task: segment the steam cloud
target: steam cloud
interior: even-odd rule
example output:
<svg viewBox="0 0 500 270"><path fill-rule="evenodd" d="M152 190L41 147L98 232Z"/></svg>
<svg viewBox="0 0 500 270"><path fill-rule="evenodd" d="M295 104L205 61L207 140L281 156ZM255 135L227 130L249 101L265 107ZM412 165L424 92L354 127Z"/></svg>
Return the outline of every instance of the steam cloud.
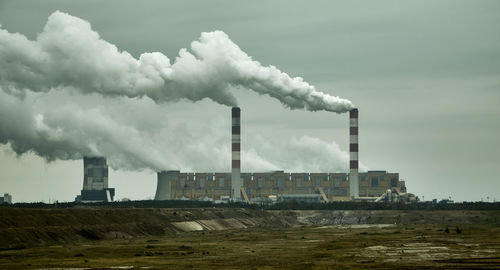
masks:
<svg viewBox="0 0 500 270"><path fill-rule="evenodd" d="M28 92L23 100L0 91L0 144L8 144L16 153L21 154L32 151L48 160L57 160L79 159L85 156L106 156L110 166L116 169L136 170L151 169L155 171L170 169L179 169L187 171L228 171L230 163L230 121L218 119L196 128L172 124L164 118L159 121L157 115L165 115L165 108L156 105L148 98L137 99L125 98L104 100L97 95L76 96L65 91L59 90L44 94ZM328 143L324 141L306 136L285 141L274 142L254 134L247 134L242 154L242 167L244 171L284 170L297 172L306 171L324 172L347 171L350 156L334 142ZM286 158L281 154L286 150Z"/></svg>
<svg viewBox="0 0 500 270"><path fill-rule="evenodd" d="M149 97L157 102L174 101L180 99L196 101L207 98L224 105L237 106L236 98L230 91L237 87L247 89L276 98L286 107L293 109L322 110L343 113L354 107L350 101L320 92L299 77L293 78L272 66L266 67L255 61L230 40L224 32L218 31L202 33L200 39L191 43L191 53L186 49L181 49L175 61L172 65L168 57L158 52L141 54L138 60L125 51L120 52L116 46L101 39L98 33L92 30L89 22L58 11L49 16L46 26L34 42L22 35L10 33L0 28L0 78L5 89L27 89L34 91L46 92L53 88L70 87L85 93L99 93L106 96Z"/></svg>
<svg viewBox="0 0 500 270"><path fill-rule="evenodd" d="M230 138L228 121L216 121L198 130L185 126L174 125L166 120L164 107L153 104L181 100L197 101L208 98L222 105L236 106L236 97L230 92L236 88L247 89L276 98L286 107L293 109L321 110L343 113L354 107L350 101L320 92L300 78L293 78L273 67L265 67L247 55L221 31L202 33L201 38L191 43L191 52L182 48L173 64L161 53L143 53L138 60L126 52L121 52L113 45L99 38L88 22L61 12L55 12L50 16L46 25L34 42L20 34L10 33L0 27L0 144L8 144L18 155L32 151L48 160L80 159L84 156L105 156L112 168L134 170L151 169L156 171L170 169L205 171L227 170L230 163ZM261 138L250 147L243 150L243 170L255 171L281 169L293 171L347 171L349 156L334 143L327 143L311 137L302 137L272 144L288 152L286 163L269 147L270 143ZM304 163L305 154L312 162ZM105 99L100 96L115 97Z"/></svg>

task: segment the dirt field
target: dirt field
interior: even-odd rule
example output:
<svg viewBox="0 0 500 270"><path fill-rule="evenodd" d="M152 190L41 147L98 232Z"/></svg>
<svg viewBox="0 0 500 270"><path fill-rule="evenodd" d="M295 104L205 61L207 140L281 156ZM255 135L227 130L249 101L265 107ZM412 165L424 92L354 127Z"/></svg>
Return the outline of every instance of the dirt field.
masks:
<svg viewBox="0 0 500 270"><path fill-rule="evenodd" d="M219 269L438 269L500 269L500 211L266 211L235 209L56 209L49 210L31 209L0 209L0 269Z"/></svg>

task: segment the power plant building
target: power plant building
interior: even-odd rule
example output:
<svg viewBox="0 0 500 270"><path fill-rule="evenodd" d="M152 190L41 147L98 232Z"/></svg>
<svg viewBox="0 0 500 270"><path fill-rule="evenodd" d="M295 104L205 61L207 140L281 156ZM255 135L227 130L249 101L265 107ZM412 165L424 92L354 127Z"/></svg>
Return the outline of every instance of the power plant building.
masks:
<svg viewBox="0 0 500 270"><path fill-rule="evenodd" d="M274 198L282 200L325 201L367 199L378 198L390 190L398 194L406 193L405 182L399 179L399 174L385 171L377 171L359 172L359 152L358 137L359 133L358 120L359 110L355 108L349 111L349 146L350 152L349 173L292 173L280 171L261 173L241 173L241 135L240 108L234 107L232 111L232 130L231 149L232 153L231 172L211 172L189 173L177 171L166 171L158 172L158 182L155 200L188 199L211 200L219 200L230 198L236 201L258 202L265 198Z"/></svg>
<svg viewBox="0 0 500 270"><path fill-rule="evenodd" d="M245 201L254 201L271 196L284 197L288 195L320 195L323 201L351 200L349 173L289 173L281 171L263 173L241 173L241 178L243 182L242 194ZM219 200L223 197L231 196L232 192L231 179L231 173L188 173L177 171L158 172L158 183L155 200L188 199L204 199ZM382 171L359 172L358 192L360 197L379 197L389 189L393 190L399 193L406 193L405 182L399 179L399 174Z"/></svg>
<svg viewBox="0 0 500 270"><path fill-rule="evenodd" d="M83 161L84 165L84 173L83 188L81 191L81 195L77 195L76 201L89 202L101 202L99 201L109 202L113 201L115 190L114 188L108 188L108 168L106 160L104 157L84 157Z"/></svg>

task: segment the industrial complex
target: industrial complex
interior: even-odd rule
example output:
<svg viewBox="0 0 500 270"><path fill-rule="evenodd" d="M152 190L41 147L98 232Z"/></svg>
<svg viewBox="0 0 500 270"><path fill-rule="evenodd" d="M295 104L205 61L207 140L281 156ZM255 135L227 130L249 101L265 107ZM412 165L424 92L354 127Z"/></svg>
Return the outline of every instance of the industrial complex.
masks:
<svg viewBox="0 0 500 270"><path fill-rule="evenodd" d="M289 173L281 171L262 173L241 173L240 178L243 184L239 189L243 200L249 202L260 202L268 198L274 198L283 200L320 201L350 200L350 188L349 173ZM188 173L177 171L158 172L158 184L154 200L188 199L211 200L220 200L230 197L234 191L231 180L233 173ZM398 193L406 193L405 181L399 180L399 173L389 173L385 171L369 171L359 174L360 181L357 189L362 197L357 198L366 198L370 197L374 199L380 196L390 189Z"/></svg>
<svg viewBox="0 0 500 270"><path fill-rule="evenodd" d="M155 200L162 200L183 199L221 201L228 200L251 202L282 201L291 200L315 202L324 202L342 200L378 200L395 201L399 199L415 200L415 196L407 196L405 182L399 179L399 173L389 173L385 171L371 171L359 173L358 150L358 109L352 109L349 115L350 173L290 173L282 171L251 173L241 173L241 123L240 119L241 111L239 107L232 107L232 128L231 132L232 150L231 173L223 172L206 172L192 173L176 171L164 171L158 173L158 181Z"/></svg>
<svg viewBox="0 0 500 270"><path fill-rule="evenodd" d="M275 171L271 172L241 172L241 109L233 106L231 117L232 121L231 134L232 151L231 172L183 172L176 170L157 172L157 185L155 200L202 200L219 202L236 201L251 203L259 203L292 200L314 202L321 202L355 200L374 200L396 201L400 200L412 201L417 200L413 194L407 194L405 182L399 179L399 173L392 173L382 170L377 171L359 172L358 117L359 113L358 109L352 109L349 114L349 146L350 152L349 173L339 172L324 173L294 172ZM76 196L76 201L86 202L105 201L113 201L115 189L108 186L108 168L105 157L84 157L84 173L83 188L80 195Z"/></svg>
<svg viewBox="0 0 500 270"><path fill-rule="evenodd" d="M183 172L174 170L158 172L158 181L155 200L163 200L182 199L220 201L229 200L251 202L282 201L291 200L315 202L322 202L345 200L376 200L397 201L398 199L415 200L415 196L407 195L405 182L399 179L399 174L379 171L358 172L358 150L358 109L351 109L349 116L350 154L349 173L334 172L330 173L291 173L282 171L266 172L241 173L241 123L240 119L241 111L239 107L232 107L232 126L231 131L232 151L231 172Z"/></svg>

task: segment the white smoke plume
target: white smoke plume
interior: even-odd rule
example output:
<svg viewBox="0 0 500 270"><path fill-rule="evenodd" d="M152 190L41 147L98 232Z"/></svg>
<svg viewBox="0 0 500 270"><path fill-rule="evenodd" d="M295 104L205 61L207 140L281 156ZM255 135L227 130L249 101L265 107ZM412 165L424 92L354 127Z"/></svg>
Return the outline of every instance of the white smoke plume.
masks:
<svg viewBox="0 0 500 270"><path fill-rule="evenodd" d="M0 83L7 90L12 91L16 89L46 92L53 88L70 87L85 93L97 93L108 96L120 96L135 97L148 96L156 102L174 101L180 99L196 101L207 98L224 105L237 106L237 101L231 91L237 88L248 89L277 99L286 107L293 109L322 110L342 113L354 108L350 101L318 91L300 77L293 78L272 66L266 67L255 61L230 40L224 32L218 31L202 33L200 39L191 43L191 53L186 49L181 49L178 56L172 64L167 56L158 52L141 54L138 60L125 51L119 51L116 46L100 38L99 34L92 30L89 22L56 10L49 18L42 32L33 41L20 34L12 33L0 28Z"/></svg>
<svg viewBox="0 0 500 270"><path fill-rule="evenodd" d="M293 78L273 67L264 67L245 53L221 31L202 33L201 38L191 43L191 52L183 48L173 64L161 53L144 53L137 59L100 38L87 21L56 11L49 18L43 30L33 42L20 34L10 33L0 27L0 143L9 145L18 155L33 152L49 161L56 160L80 159L84 156L104 156L114 169L138 170L149 169L156 171L171 169L190 171L228 171L230 163L230 121L214 121L198 129L184 125L174 125L166 120L164 107L154 104L180 100L198 101L207 98L221 104L232 106L238 104L232 91L237 88L250 90L276 98L286 107L293 109L321 110L343 113L354 107L350 101L319 92L300 78ZM243 145L243 171L275 170L304 171L346 171L349 157L334 143L328 143L309 137L302 137L288 142L267 142L263 139ZM288 153L285 159L277 153ZM273 145L277 148L273 151L268 145Z"/></svg>
<svg viewBox="0 0 500 270"><path fill-rule="evenodd" d="M0 143L7 144L18 154L33 152L49 160L57 160L79 159L85 156L106 156L110 166L116 169L133 170L150 169L156 171L172 169L178 169L186 171L230 171L230 121L218 119L197 128L172 124L163 117L159 120L157 116L166 114L163 107L157 106L149 99L133 99L129 98L103 99L96 95L75 95L66 91L58 90L47 93L39 93L27 92L25 98L21 99L0 90ZM322 172L347 171L349 154L341 150L335 142L328 143L318 139L309 137L293 138L289 141L274 142L250 133L245 140L242 151L242 171L260 171L283 170L297 172L305 171Z"/></svg>
<svg viewBox="0 0 500 270"><path fill-rule="evenodd" d="M348 171L349 165L349 154L341 150L339 146L336 142L327 142L320 139L308 136L294 137L287 141L270 141L258 135L256 136L249 136L245 143L250 145L250 149L246 150L243 148L242 171L260 171L265 170L269 171L278 170L284 170L290 172L344 172ZM360 162L360 171L367 171L369 168Z"/></svg>
<svg viewBox="0 0 500 270"><path fill-rule="evenodd" d="M0 143L7 144L19 155L31 151L49 161L56 160L80 159L84 156L104 156L114 169L136 170L151 169L155 171L180 168L187 169L204 169L210 167L220 168L229 163L229 139L211 132L209 128L218 128L215 126L207 127L208 131L206 136L193 136L201 133L183 126L169 124L165 117L157 118L164 112L149 99L102 99L95 95L85 96L71 96L63 91L52 91L46 94L27 92L25 99L19 99L0 90ZM203 149L203 145L208 145L211 149ZM199 164L197 168L189 167L193 164ZM223 162L227 156L227 163ZM74 101L78 97L78 103Z"/></svg>

